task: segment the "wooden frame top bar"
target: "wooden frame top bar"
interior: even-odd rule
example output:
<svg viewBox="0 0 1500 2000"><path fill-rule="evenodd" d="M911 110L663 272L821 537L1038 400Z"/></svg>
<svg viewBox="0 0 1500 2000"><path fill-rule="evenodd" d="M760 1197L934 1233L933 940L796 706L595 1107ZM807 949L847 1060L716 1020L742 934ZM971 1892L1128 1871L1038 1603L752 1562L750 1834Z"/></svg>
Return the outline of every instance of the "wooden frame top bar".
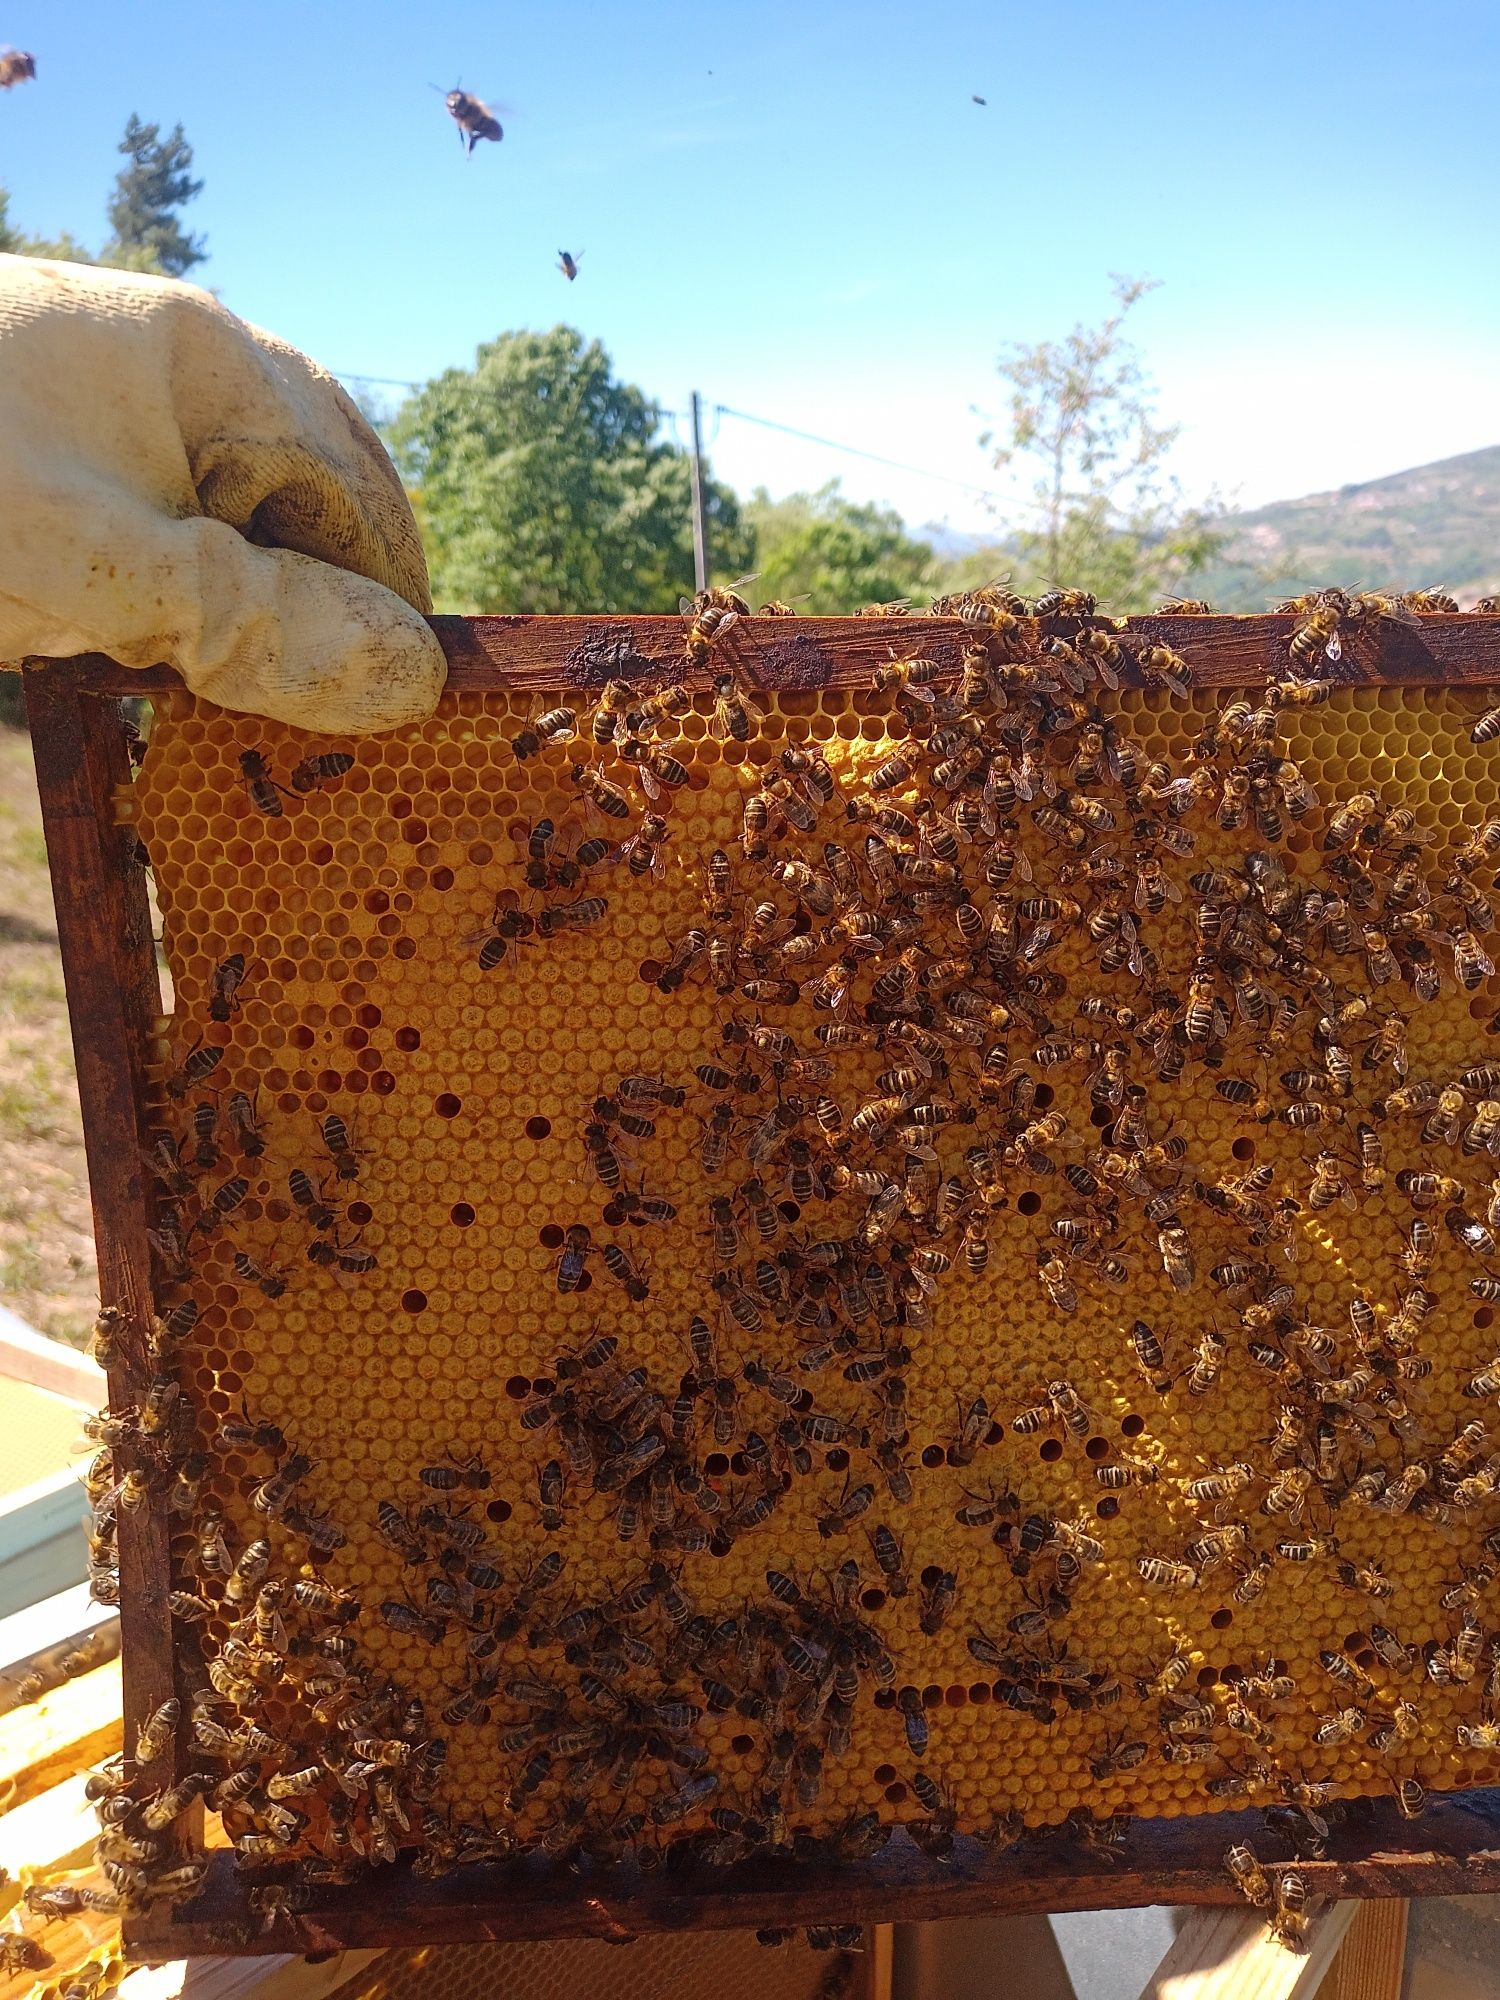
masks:
<svg viewBox="0 0 1500 2000"><path fill-rule="evenodd" d="M689 674L684 665L684 622L679 616L595 616L434 617L430 621L449 662L448 688L461 692L598 688L611 677L642 683L702 680L730 664L749 684L786 694L861 687L892 658L923 656L957 671L963 650L984 630L950 618L743 618L730 630L709 668ZM1500 614L1426 614L1412 624L1384 619L1346 639L1340 661L1322 661L1317 674L1351 686L1485 685L1500 678ZM1195 685L1205 688L1257 687L1287 671L1289 642L1299 620L1289 614L1234 615L1131 617L1117 634L1127 657L1123 685L1145 684L1131 657L1140 645L1161 645L1184 654L1191 663ZM74 661L80 693L148 695L181 685L170 668L130 669L94 655ZM1042 621L1045 633L1069 636L1081 621L1060 617Z"/></svg>

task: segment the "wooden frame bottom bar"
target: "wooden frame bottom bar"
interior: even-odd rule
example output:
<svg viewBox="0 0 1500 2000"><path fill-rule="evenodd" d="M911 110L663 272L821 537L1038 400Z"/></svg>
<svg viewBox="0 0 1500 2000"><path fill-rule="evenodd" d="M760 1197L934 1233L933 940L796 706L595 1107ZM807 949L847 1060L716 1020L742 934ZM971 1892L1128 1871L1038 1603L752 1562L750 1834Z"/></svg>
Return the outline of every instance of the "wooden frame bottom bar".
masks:
<svg viewBox="0 0 1500 2000"><path fill-rule="evenodd" d="M748 1863L731 1869L560 1868L531 1862L460 1869L436 1881L420 1881L396 1867L263 1930L248 1906L230 1854L213 1854L204 1892L175 1912L136 1919L125 1930L132 1958L334 1950L401 1941L412 1944L534 1941L567 1937L627 1938L654 1931L887 1922L1173 1904L1231 1903L1237 1895L1223 1867L1223 1851L1235 1841L1250 1841L1268 1864L1293 1858L1270 1840L1259 1811L1134 1822L1120 1847L1104 1849L1063 1834L1040 1836L999 1856L962 1837L947 1859L931 1859L899 1832L874 1859L844 1864L826 1860ZM1433 1799L1420 1821L1405 1821L1390 1801L1356 1803L1330 1836L1327 1857L1294 1863L1312 1896L1334 1898L1408 1897L1500 1892L1500 1789L1486 1789Z"/></svg>

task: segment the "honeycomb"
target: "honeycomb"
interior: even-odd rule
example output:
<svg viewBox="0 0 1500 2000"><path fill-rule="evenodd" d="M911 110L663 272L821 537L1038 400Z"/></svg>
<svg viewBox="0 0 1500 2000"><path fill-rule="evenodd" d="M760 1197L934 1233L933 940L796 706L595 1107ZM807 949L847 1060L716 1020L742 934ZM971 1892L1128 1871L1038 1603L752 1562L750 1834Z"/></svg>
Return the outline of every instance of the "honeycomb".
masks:
<svg viewBox="0 0 1500 2000"><path fill-rule="evenodd" d="M1500 1067L1488 907L1500 786L1476 691L1281 683L1276 705L1193 692L1178 661L1144 691L1093 676L1110 643L1017 647L998 622L966 661L961 697L919 662L894 662L876 687L752 697L733 675L623 714L642 692L447 693L431 720L374 740L317 739L176 694L159 703L142 769L119 805L150 855L175 996L155 1093L163 1375L140 1424L173 1451L135 1496L172 1519L182 1704L207 1789L268 1912L368 1863L413 1853L422 1872L526 1848L597 1861L684 1844L708 1865L821 1840L857 1859L899 1825L937 1855L959 1830L1003 1843L1059 1822L1398 1795L1500 1779L1486 1595L1500 1548L1495 1167Z"/></svg>

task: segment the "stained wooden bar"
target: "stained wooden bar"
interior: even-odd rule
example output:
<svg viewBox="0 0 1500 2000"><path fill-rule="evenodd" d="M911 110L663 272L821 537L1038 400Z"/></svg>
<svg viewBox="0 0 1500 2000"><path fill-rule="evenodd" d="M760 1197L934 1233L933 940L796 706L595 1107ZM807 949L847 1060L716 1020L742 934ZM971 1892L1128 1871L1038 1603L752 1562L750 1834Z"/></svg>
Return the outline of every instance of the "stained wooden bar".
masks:
<svg viewBox="0 0 1500 2000"><path fill-rule="evenodd" d="M31 663L23 673L79 1086L102 1301L119 1310L117 1356L108 1371L110 1410L140 1407L156 1372L146 1347L153 1305L149 1238L150 1194L143 1164L144 1108L149 1037L161 1007L144 874L130 857L126 835L114 822L113 791L130 777L123 716L118 701L89 698L70 663ZM121 1646L127 1747L140 1723L175 1690L168 1614L169 1530L164 1510L145 1507L118 1511Z"/></svg>
<svg viewBox="0 0 1500 2000"><path fill-rule="evenodd" d="M435 617L430 621L448 659L448 686L455 691L597 689L610 677L644 683L676 682L706 686L714 673L731 664L747 683L786 694L859 687L892 658L926 656L957 672L964 647L973 643L980 629L950 618L746 618L733 627L709 667L687 672L684 666L684 621L679 617ZM1413 625L1384 619L1346 639L1340 661L1319 663L1317 675L1352 685L1481 685L1495 680L1500 652L1500 615L1463 613L1426 615ZM1120 677L1126 687L1144 684L1132 656L1141 645L1167 645L1190 659L1195 685L1207 688L1255 687L1286 671L1294 616L1268 614L1244 616L1148 616L1129 619L1120 638L1127 657ZM170 668L127 669L95 655L71 663L82 689L98 693L146 695L181 685ZM1078 619L1045 620L1045 632L1066 636L1078 629Z"/></svg>
<svg viewBox="0 0 1500 2000"><path fill-rule="evenodd" d="M170 1916L142 1920L130 1939L135 1952L154 1955L333 1949L395 1943L513 1942L572 1936L615 1937L658 1931L918 1920L1152 1905L1230 1903L1237 1894L1222 1865L1226 1846L1249 1839L1267 1862L1294 1858L1268 1836L1259 1812L1134 1821L1120 1846L1104 1849L1063 1832L1037 1837L999 1856L962 1837L948 1859L931 1859L899 1832L875 1858L852 1864L826 1860L752 1861L730 1869L640 1871L632 1866L577 1872L536 1862L458 1870L436 1881L416 1881L404 1867L382 1869L366 1884L330 1893L313 1908L262 1932L247 1923L229 1854L214 1855L203 1894ZM1330 1836L1327 1859L1295 1862L1311 1896L1350 1899L1500 1891L1500 1789L1435 1798L1418 1822L1403 1821L1392 1802L1359 1802Z"/></svg>
<svg viewBox="0 0 1500 2000"><path fill-rule="evenodd" d="M381 1869L350 1889L321 1892L313 1907L263 1928L226 1851L213 1853L201 1895L130 1921L126 1940L135 1958L320 1951L408 1944L627 1936L648 1931L867 1922L1234 1900L1221 1856L1234 1839L1267 1840L1259 1813L1133 1822L1117 1848L1091 1846L1064 1829L997 1856L961 1837L943 1860L924 1855L899 1831L873 1861L754 1861L730 1870L563 1869L536 1859L419 1881L405 1865ZM160 1005L143 878L113 821L112 792L129 774L117 699L180 686L168 668L135 671L92 657L27 667L25 678L82 1097L103 1297L123 1310L122 1357L111 1373L111 1407L140 1402L151 1377L143 1340L152 1304L147 1226L152 1196L141 1166L149 1030ZM1312 1896L1370 1898L1500 1891L1500 1790L1435 1799L1419 1822L1405 1822L1390 1802L1357 1802L1333 1833L1326 1858L1297 1864ZM682 675L684 629L680 618L434 618L456 690L595 688L611 675L650 684ZM741 678L783 692L860 686L889 659L920 653L956 667L973 631L953 620L742 620L731 655ZM1427 616L1418 627L1384 624L1321 671L1351 685L1495 685L1500 679L1500 616ZM131 1728L173 1689L166 1525L150 1508L120 1522L126 1715ZM1125 641L1167 644L1190 656L1198 686L1249 689L1286 670L1291 617L1131 619Z"/></svg>

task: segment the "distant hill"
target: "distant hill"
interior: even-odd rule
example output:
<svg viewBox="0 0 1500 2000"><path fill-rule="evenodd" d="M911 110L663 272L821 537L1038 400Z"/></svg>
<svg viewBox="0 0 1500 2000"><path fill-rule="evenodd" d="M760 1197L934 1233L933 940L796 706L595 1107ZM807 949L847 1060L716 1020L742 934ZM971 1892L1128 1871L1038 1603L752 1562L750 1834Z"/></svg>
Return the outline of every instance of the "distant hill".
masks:
<svg viewBox="0 0 1500 2000"><path fill-rule="evenodd" d="M1226 610L1262 610L1270 599L1329 584L1406 587L1444 586L1465 603L1480 595L1500 591L1500 446L1493 446L1362 483L1229 516L1226 549L1211 568L1182 587Z"/></svg>

